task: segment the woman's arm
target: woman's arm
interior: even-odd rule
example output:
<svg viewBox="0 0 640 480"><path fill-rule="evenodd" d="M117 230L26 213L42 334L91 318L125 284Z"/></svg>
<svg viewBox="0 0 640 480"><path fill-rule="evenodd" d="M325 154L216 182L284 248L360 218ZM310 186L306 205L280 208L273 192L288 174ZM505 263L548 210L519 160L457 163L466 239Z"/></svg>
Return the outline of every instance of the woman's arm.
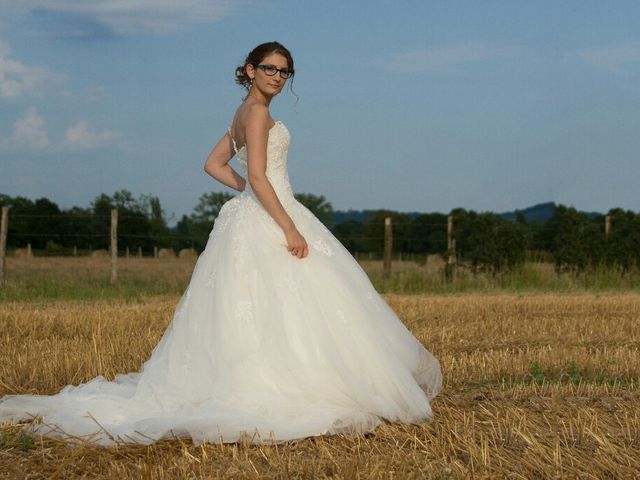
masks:
<svg viewBox="0 0 640 480"><path fill-rule="evenodd" d="M247 181L231 167L228 163L235 153L233 149L232 140L228 133L224 133L226 134L219 140L210 153L204 165L204 171L218 181L238 191L243 191Z"/></svg>
<svg viewBox="0 0 640 480"><path fill-rule="evenodd" d="M270 126L268 108L259 104L252 104L247 112L247 123L245 133L245 140L247 151L247 158L248 180L254 192L267 211L283 230L287 241L287 249L293 253L299 258L305 258L308 254L308 247L304 238L297 229L292 219L285 210L266 175L267 153L267 146Z"/></svg>
<svg viewBox="0 0 640 480"><path fill-rule="evenodd" d="M255 104L250 106L248 111L245 138L247 153L248 180L254 192L267 211L284 231L295 227L294 223L283 207L266 175L267 147L269 128L269 116L267 106Z"/></svg>

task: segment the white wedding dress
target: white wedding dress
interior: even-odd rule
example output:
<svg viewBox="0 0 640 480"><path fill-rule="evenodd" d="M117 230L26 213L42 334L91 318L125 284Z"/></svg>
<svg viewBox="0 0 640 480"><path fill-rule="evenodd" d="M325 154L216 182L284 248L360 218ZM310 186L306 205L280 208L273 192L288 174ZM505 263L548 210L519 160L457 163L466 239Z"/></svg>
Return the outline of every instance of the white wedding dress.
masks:
<svg viewBox="0 0 640 480"><path fill-rule="evenodd" d="M245 437L252 443L297 440L323 434L369 432L384 420L411 423L427 422L432 416L430 401L441 389L442 379L439 361L416 339L376 291L364 271L346 249L312 213L294 198L287 173L287 154L291 136L285 125L279 121L269 130L266 174L286 210L309 245L309 255L301 260L287 251L284 233L260 203L247 181L246 189L223 205L172 321L140 371L116 375L112 382L100 376L78 386L68 385L55 395L7 395L0 399L0 423L14 423L39 417L42 423L27 422L25 430L78 443L79 439L102 445L121 443L149 444L172 436L191 438L194 444L233 442ZM246 173L246 148L236 149L237 158Z"/></svg>

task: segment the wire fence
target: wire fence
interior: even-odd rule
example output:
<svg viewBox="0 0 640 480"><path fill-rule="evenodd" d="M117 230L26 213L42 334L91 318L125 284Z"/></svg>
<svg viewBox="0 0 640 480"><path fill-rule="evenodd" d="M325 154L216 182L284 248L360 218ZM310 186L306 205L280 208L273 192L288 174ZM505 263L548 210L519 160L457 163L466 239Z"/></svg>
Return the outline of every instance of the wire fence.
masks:
<svg viewBox="0 0 640 480"><path fill-rule="evenodd" d="M117 278L117 257L148 257L193 256L197 254L196 246L203 247L210 229L202 229L197 236L167 229L152 233L140 231L141 215L119 215L118 209L112 209L109 215L79 213L75 214L60 213L55 215L18 213L11 215L12 225L8 223L9 209L2 206L2 228L0 232L0 284L3 280L5 273L4 263L7 252L7 236L11 239L9 247L14 254L32 256L37 249L37 255L109 255L113 259L112 278L114 284ZM382 259L384 263L384 275L388 276L392 260L414 260L436 252L443 257L448 265L457 264L460 246L456 244L461 237L477 235L478 226L470 227L468 218L455 225L453 216L449 214L443 222L424 221L414 222L409 218L399 218L392 228L392 216L384 217L383 228L361 225L354 228L353 222L346 221L334 226L333 233L357 259ZM557 232L557 226L546 223L526 223L526 236L537 239L538 249L527 253L541 260L550 260L551 236ZM485 235L490 234L498 238L508 236L517 223L505 221L481 226ZM611 220L608 214L600 226L604 235L609 235L611 230ZM594 225L577 224L574 228L580 233ZM65 230L77 230L71 232L49 231L54 228ZM144 218L149 230L148 219Z"/></svg>

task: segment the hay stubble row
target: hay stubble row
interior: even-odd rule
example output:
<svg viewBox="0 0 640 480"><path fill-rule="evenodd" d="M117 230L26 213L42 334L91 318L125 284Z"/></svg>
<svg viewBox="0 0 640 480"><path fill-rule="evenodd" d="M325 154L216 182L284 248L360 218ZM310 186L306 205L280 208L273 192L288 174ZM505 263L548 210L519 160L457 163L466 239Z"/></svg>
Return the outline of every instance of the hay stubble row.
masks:
<svg viewBox="0 0 640 480"><path fill-rule="evenodd" d="M88 446L70 449L56 441L24 438L16 426L0 427L0 478L23 477L27 472L34 478L112 477L125 478L272 478L302 477L311 478L514 478L636 478L640 473L640 394L637 387L640 373L640 295L546 295L384 296L411 330L441 360L445 378L444 392L434 401L435 420L425 425L386 424L364 437L314 437L292 445L254 446L243 444L193 446L190 442L176 439L149 446L120 446L111 450ZM0 315L0 393L54 393L68 383L77 384L101 374L110 379L117 373L139 370L169 322L178 297L174 295L135 301L108 300L3 303Z"/></svg>

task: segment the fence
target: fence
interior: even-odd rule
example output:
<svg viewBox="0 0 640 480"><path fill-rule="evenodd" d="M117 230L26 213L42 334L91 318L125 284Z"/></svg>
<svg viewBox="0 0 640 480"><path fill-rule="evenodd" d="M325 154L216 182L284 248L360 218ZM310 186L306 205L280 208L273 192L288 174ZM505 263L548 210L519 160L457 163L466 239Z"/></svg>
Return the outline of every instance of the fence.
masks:
<svg viewBox="0 0 640 480"><path fill-rule="evenodd" d="M109 244L109 254L111 261L111 271L110 276L111 284L115 285L118 280L118 239L129 238L143 238L157 240L161 237L126 234L118 233L118 226L119 218L117 209L112 209L110 217ZM455 272L457 263L456 240L454 233L454 215L448 215L446 224L427 224L430 226L442 229L446 226L445 275L452 276ZM375 239L383 240L383 277L387 278L391 275L393 245L394 237L393 233L392 216L384 217L384 235ZM0 287L5 283L6 271L7 236L9 231L9 207L2 207L2 214L0 224ZM13 235L59 237L65 235L56 233L38 234L22 232ZM611 216L605 215L604 234L608 237L611 231ZM66 236L104 238L106 234L97 234L77 233ZM159 258L158 246L153 246L153 258ZM194 240L190 237L182 237L178 235L174 235L169 238L176 240L180 238ZM125 247L124 254L125 258L130 256L129 245ZM31 244L27 243L27 255L31 256ZM142 250L138 245L137 254L138 258L142 256ZM73 254L77 256L77 247L73 246ZM42 215L43 218L53 218L53 216ZM58 215L54 217L60 219L64 215ZM93 220L97 218L96 214L92 216ZM356 237L349 237L353 240Z"/></svg>
<svg viewBox="0 0 640 480"><path fill-rule="evenodd" d="M116 284L118 279L118 239L152 240L156 241L166 239L174 240L179 239L193 241L193 237L188 236L174 235L170 237L147 235L123 234L118 232L119 218L118 209L111 209L110 216L109 230L108 234L92 233L84 233L64 234L52 232L46 233L20 232L11 234L15 236L31 238L41 237L48 238L60 238L71 237L81 239L93 238L102 240L106 237L108 241L108 254L111 260L111 268L110 272L111 284ZM1 210L0 229L0 287L5 283L6 275L7 238L9 234L9 207L2 206ZM60 219L66 217L65 215L19 215L18 218L36 218L41 219L53 218ZM160 258L163 250L154 244L152 252L153 258ZM87 217L94 219L105 219L105 216L93 215L73 215L72 218ZM26 244L26 256L30 258L33 254L30 242ZM132 256L128 245L123 250L125 258ZM143 255L143 248L138 245L136 255L140 259ZM79 250L75 245L72 251L72 256L78 256ZM189 253L195 254L195 250L191 249Z"/></svg>

